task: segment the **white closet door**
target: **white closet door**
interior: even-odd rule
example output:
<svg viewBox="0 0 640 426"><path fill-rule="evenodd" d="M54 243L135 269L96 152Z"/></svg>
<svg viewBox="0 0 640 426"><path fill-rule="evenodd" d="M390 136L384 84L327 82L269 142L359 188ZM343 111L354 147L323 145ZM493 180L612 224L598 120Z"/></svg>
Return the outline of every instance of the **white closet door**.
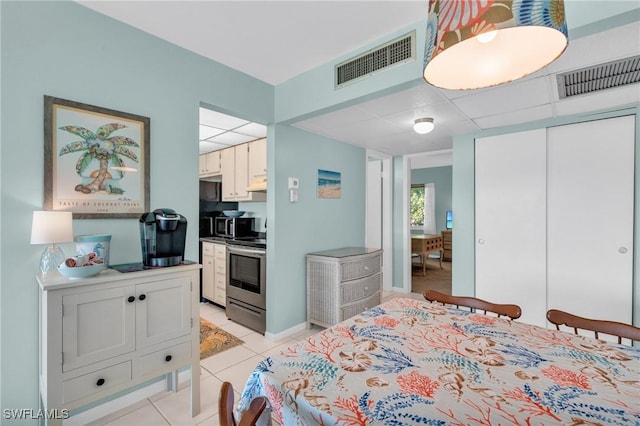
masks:
<svg viewBox="0 0 640 426"><path fill-rule="evenodd" d="M524 310L520 321L546 326L546 300L545 286L546 276L545 224L546 210L546 129L475 139L476 221L476 296L493 302L518 304Z"/></svg>
<svg viewBox="0 0 640 426"><path fill-rule="evenodd" d="M634 135L635 123L633 115L609 119L556 127L548 128L548 242L547 252L548 288L548 307L564 310L577 315L631 323L632 317L633 217L634 187Z"/></svg>

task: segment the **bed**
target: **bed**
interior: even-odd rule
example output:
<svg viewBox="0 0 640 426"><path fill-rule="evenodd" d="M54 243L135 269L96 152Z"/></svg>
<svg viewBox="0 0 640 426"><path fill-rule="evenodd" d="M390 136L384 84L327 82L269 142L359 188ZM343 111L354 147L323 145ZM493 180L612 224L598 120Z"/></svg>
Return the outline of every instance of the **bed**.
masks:
<svg viewBox="0 0 640 426"><path fill-rule="evenodd" d="M261 419L262 424L270 424L270 416L283 425L392 425L543 424L609 424L640 425L640 349L509 320L447 307L434 303L406 298L395 298L312 336L261 362L248 379L238 406L239 411L244 410L254 396L263 395L268 398L270 407Z"/></svg>

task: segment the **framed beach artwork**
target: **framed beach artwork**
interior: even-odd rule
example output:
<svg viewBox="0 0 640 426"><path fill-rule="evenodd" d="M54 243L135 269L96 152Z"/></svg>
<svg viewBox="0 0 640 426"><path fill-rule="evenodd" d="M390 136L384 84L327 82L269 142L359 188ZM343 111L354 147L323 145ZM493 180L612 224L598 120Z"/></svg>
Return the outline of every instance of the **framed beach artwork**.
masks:
<svg viewBox="0 0 640 426"><path fill-rule="evenodd" d="M44 178L45 195L44 200L44 210L71 211L74 218L84 219L101 218L136 218L149 209L149 160L150 118L52 97L44 96L45 123Z"/></svg>
<svg viewBox="0 0 640 426"><path fill-rule="evenodd" d="M341 198L341 173L339 172L318 169L317 192L318 198Z"/></svg>

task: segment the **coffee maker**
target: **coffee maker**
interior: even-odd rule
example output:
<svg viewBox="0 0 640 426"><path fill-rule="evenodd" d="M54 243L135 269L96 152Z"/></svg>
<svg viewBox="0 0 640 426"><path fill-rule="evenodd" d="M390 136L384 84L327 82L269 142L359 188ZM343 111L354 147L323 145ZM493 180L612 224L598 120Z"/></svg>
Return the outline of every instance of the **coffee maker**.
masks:
<svg viewBox="0 0 640 426"><path fill-rule="evenodd" d="M143 262L144 266L161 267L173 266L181 264L184 258L186 235L187 221L185 217L177 213L171 209L163 208L148 212L143 214L140 219L140 235L141 241Z"/></svg>

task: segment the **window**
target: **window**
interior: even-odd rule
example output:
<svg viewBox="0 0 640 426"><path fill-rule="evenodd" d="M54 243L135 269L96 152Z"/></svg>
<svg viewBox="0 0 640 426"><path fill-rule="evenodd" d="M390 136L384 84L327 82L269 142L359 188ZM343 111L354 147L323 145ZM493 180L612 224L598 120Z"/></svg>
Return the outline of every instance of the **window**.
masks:
<svg viewBox="0 0 640 426"><path fill-rule="evenodd" d="M410 221L411 230L418 230L427 234L436 234L435 223L435 187L433 183L411 185L410 196Z"/></svg>
<svg viewBox="0 0 640 426"><path fill-rule="evenodd" d="M425 185L412 185L410 192L410 219L412 229L418 229L422 230L424 223L424 210L425 204L424 200L425 190Z"/></svg>

